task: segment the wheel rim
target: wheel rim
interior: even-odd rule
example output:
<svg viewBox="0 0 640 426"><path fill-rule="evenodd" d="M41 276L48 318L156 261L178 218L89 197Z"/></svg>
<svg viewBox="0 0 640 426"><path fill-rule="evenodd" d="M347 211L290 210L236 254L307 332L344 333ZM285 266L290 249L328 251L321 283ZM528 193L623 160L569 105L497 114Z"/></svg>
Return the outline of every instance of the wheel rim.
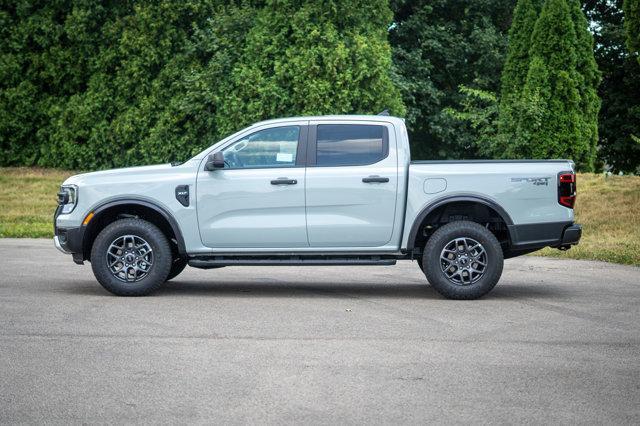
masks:
<svg viewBox="0 0 640 426"><path fill-rule="evenodd" d="M107 265L109 270L114 277L123 282L131 283L140 281L147 276L153 265L153 252L148 242L139 236L133 235L125 235L117 238L111 243L107 251L106 258Z"/></svg>
<svg viewBox="0 0 640 426"><path fill-rule="evenodd" d="M446 278L454 284L462 286L474 284L481 279L485 272L487 267L487 254L483 246L477 241L471 238L464 237L452 240L444 246L440 256L440 261L441 269Z"/></svg>

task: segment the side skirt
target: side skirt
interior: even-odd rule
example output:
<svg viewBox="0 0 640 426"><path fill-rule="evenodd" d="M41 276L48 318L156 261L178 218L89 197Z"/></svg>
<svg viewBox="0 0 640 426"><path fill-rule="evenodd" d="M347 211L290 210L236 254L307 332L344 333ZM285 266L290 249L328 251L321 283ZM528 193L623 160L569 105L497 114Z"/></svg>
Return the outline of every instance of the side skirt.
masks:
<svg viewBox="0 0 640 426"><path fill-rule="evenodd" d="M405 256L385 255L360 255L354 256L326 255L322 256L312 255L303 256L299 255L274 255L268 256L246 255L242 256L224 255L216 255L214 256L196 256L190 257L188 262L189 266L197 268L206 269L217 268L223 266L267 266L308 265L312 266L317 265L331 266L346 265L371 265L386 266L395 265L397 260Z"/></svg>

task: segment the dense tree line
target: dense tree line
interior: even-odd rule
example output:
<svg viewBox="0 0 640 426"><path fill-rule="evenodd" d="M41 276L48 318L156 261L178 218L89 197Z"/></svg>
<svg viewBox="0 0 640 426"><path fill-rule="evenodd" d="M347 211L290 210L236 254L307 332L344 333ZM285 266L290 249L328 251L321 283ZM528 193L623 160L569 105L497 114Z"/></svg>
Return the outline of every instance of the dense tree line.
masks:
<svg viewBox="0 0 640 426"><path fill-rule="evenodd" d="M414 158L544 157L571 156L585 170L604 163L617 170L634 171L640 164L640 61L638 57L639 0L623 0L597 1L557 0L272 0L94 1L90 0L0 0L0 165L23 165L91 169L184 159L226 135L254 121L272 117L307 114L376 113L386 108L407 119Z"/></svg>
<svg viewBox="0 0 640 426"><path fill-rule="evenodd" d="M324 2L267 0L263 2L231 2L219 0L97 2L88 0L26 1L6 1L1 6L0 75L0 163L88 169L185 159L224 136L255 120L286 115L340 113L376 113L387 107L395 114L405 115L400 95L390 79L391 53L386 30L393 17L386 1L357 0Z"/></svg>
<svg viewBox="0 0 640 426"><path fill-rule="evenodd" d="M626 17L624 26L626 30L627 44L628 47L633 56L640 62L640 0L625 0L623 6Z"/></svg>

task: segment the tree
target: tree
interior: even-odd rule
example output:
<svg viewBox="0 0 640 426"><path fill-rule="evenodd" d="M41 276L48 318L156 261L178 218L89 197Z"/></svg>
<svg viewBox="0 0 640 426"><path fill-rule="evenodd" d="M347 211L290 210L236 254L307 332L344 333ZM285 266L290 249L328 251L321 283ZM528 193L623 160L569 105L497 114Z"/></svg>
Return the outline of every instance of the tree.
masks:
<svg viewBox="0 0 640 426"><path fill-rule="evenodd" d="M404 109L399 92L391 81L391 50L387 40L387 29L392 17L386 1L376 0L325 1L327 2L269 0L257 14L255 24L248 33L241 57L231 73L227 95L222 101L219 111L219 125L222 132L227 133L260 119L293 115L357 113L377 113L388 108L393 114L404 115Z"/></svg>
<svg viewBox="0 0 640 426"><path fill-rule="evenodd" d="M627 45L629 50L636 58L640 63L640 0L624 0L625 27L627 39Z"/></svg>
<svg viewBox="0 0 640 426"><path fill-rule="evenodd" d="M582 139L588 142L589 152L585 152L586 163L587 167L592 168L596 157L596 148L598 141L598 116L601 104L597 91L601 81L601 74L594 56L594 39L589 30L589 25L578 0L568 0L569 5L576 35L576 43L575 50L577 59L576 68L579 75L578 84L578 90L580 98L580 106L582 114Z"/></svg>
<svg viewBox="0 0 640 426"><path fill-rule="evenodd" d="M221 45L220 39L242 42L242 31L251 20L241 19L242 14L233 13L234 6L224 6L222 1L127 1L98 4L88 1L23 1L1 3L0 12L2 38L0 45L0 133L1 164L6 165L22 164L86 169L130 165L184 158L208 143L217 130L210 110L212 93L206 91L213 85L205 80L192 78L204 70L211 60L220 60L221 65L214 85L226 75L222 56L205 47ZM236 45L224 50L232 55Z"/></svg>
<svg viewBox="0 0 640 426"><path fill-rule="evenodd" d="M496 141L495 153L504 152L507 148L516 132L517 118L513 116L515 106L521 99L521 95L525 84L531 61L530 54L531 38L542 4L542 0L519 0L514 10L512 23L509 32L509 44L501 79L499 131L500 142Z"/></svg>
<svg viewBox="0 0 640 426"><path fill-rule="evenodd" d="M613 171L638 172L640 165L640 144L634 140L634 135L640 136L640 64L629 52L626 45L626 36L624 27L623 0L604 2L597 0L584 1L584 9L594 33L595 43L595 57L603 77L598 92L602 100L602 105L599 115L599 148L598 153L599 161L610 167Z"/></svg>
<svg viewBox="0 0 640 426"><path fill-rule="evenodd" d="M523 92L523 105L519 109L515 147L523 158L557 158L566 157L574 159L581 169L591 170L593 166L593 151L590 140L586 138L583 130L586 125L580 105L581 100L579 89L581 77L577 70L578 56L576 52L577 37L569 6L565 0L546 0L534 28L530 53L531 60Z"/></svg>
<svg viewBox="0 0 640 426"><path fill-rule="evenodd" d="M406 120L411 140L412 157L419 159L476 158L481 155L476 142L481 136L476 128L465 121L458 120L450 111L462 109L467 95L459 91L459 86L463 85L471 89L497 93L500 87L500 77L507 45L507 33L515 0L394 0L391 5L394 12L394 23L390 30L390 39L393 49L396 85L400 88L407 111Z"/></svg>

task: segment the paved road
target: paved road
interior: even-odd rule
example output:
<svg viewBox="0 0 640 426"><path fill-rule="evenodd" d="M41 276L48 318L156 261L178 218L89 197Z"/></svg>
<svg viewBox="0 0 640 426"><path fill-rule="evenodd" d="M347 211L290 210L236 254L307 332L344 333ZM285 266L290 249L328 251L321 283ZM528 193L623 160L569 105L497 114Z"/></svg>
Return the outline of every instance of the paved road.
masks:
<svg viewBox="0 0 640 426"><path fill-rule="evenodd" d="M640 269L601 263L526 257L507 261L502 281L489 296L480 301L460 302L444 300L428 286L414 262L401 262L395 267L235 267L206 271L190 269L151 298L119 298L110 296L95 282L89 266L76 266L46 240L0 240L0 423L41 422L303 423L543 422L640 423Z"/></svg>

